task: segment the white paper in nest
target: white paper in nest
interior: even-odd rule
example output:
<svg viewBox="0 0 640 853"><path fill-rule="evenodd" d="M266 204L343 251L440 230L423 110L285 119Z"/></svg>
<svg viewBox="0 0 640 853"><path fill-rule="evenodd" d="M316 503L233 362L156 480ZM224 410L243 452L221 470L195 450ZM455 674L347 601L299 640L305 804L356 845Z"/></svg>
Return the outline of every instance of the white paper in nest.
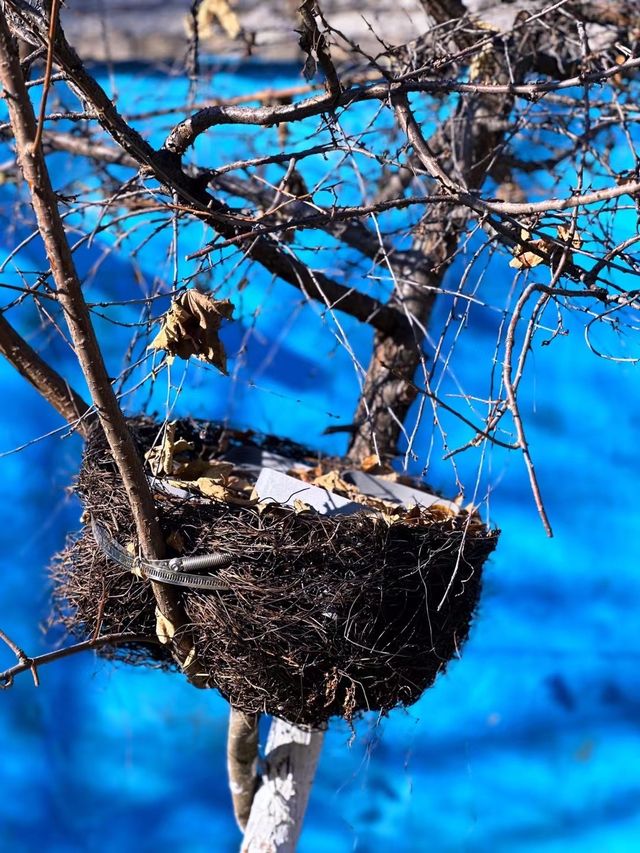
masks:
<svg viewBox="0 0 640 853"><path fill-rule="evenodd" d="M350 514L361 511L367 511L367 507L318 486L310 485L279 471L263 468L260 472L255 487L257 495L260 501L277 503L293 507L296 501L301 501L321 513L328 515ZM434 505L445 506L457 514L459 507L454 503L432 494L356 470L343 472L342 478L357 487L364 495L392 502L407 507L417 506L428 507Z"/></svg>
<svg viewBox="0 0 640 853"><path fill-rule="evenodd" d="M289 476L273 469L262 468L255 485L255 489L258 497L261 502L269 503L273 502L286 506L294 507L296 501L300 501L319 512L328 516L354 513L365 509L362 505L320 487L308 484L294 477Z"/></svg>
<svg viewBox="0 0 640 853"><path fill-rule="evenodd" d="M357 470L348 470L341 475L344 481L355 486L365 495L401 504L408 508L417 505L423 507L428 507L434 505L444 506L456 513L460 510L458 505L453 502L424 491Z"/></svg>
<svg viewBox="0 0 640 853"><path fill-rule="evenodd" d="M293 468L309 468L309 466L279 454L258 447L246 446L232 449L221 458L234 464L250 481L255 480L256 495L261 502L272 502L293 508L298 500L320 513L328 516L343 515L359 512L376 511L321 487L306 483L285 473ZM342 473L341 478L346 482L353 485L364 495L398 504L408 508L415 506L427 507L437 505L446 507L456 514L460 511L458 505L437 495L352 468ZM149 478L154 488L179 497L199 499L193 492L170 484L159 478Z"/></svg>

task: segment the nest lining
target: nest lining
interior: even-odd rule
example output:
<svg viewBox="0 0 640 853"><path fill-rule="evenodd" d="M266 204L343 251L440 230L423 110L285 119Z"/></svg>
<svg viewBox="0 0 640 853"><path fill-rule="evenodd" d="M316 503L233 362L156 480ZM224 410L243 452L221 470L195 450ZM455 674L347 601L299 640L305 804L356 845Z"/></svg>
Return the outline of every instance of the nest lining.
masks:
<svg viewBox="0 0 640 853"><path fill-rule="evenodd" d="M322 726L334 715L349 719L362 710L386 711L413 704L459 651L467 637L480 592L482 565L496 545L498 533L487 529L476 515L422 511L420 518L390 523L367 511L333 518L274 505L261 509L218 501L203 503L172 494L157 493L158 514L167 542L190 556L224 549L235 556L232 565L217 572L231 590L207 593L188 589L180 591L197 654L209 677L208 685L217 688L234 706L248 712L265 712L301 725ZM173 668L170 648L157 645L155 601L149 585L98 552L89 524L58 557L52 569L57 617L75 637L132 631L150 642L104 652L132 663ZM86 510L122 544L135 541L134 528L127 501L102 432L97 429L86 447L77 488ZM217 456L232 446L255 445L312 465L318 459L294 442L230 432L214 425L185 421L178 424L176 434L190 442L194 457ZM149 450L158 434L158 424L138 418L131 426L142 453Z"/></svg>

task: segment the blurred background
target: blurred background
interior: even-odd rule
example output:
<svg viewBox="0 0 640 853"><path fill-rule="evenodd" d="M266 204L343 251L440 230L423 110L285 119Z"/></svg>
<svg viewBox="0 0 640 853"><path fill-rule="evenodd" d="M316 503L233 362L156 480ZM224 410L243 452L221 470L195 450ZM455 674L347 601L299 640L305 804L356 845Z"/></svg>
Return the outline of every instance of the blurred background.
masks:
<svg viewBox="0 0 640 853"><path fill-rule="evenodd" d="M640 388L637 365L597 359L583 343L583 319L568 314L563 333L533 353L519 401L555 538L547 539L535 509L522 459L499 448L477 448L444 463L429 417L420 426L409 469L452 497L462 482L488 522L503 530L498 548L487 567L480 609L464 652L416 705L383 718L365 717L352 729L338 721L328 733L301 840L301 853L384 851L635 851L640 837L640 696L637 617L640 608L637 437L640 430ZM179 675L114 665L86 653L43 668L38 690L25 673L1 696L0 848L14 852L234 851L239 847L224 771L227 705L216 693L193 690ZM128 410L219 419L297 439L327 452L345 452L346 439L322 433L332 423L350 423L359 391L350 357L315 310L295 291L252 268L238 293L238 276L219 283L225 295L234 292L238 318L221 333L230 357L230 378L191 364L126 397ZM0 415L0 562L0 627L33 656L63 641L54 627L43 631L50 610L47 565L79 523L81 508L69 491L80 460L81 443L4 360L0 364L3 406ZM117 375L123 364L137 308L123 303L157 279L185 279L195 268L183 259L203 245L204 228L194 223L175 234L148 221L124 239L104 231L78 249L75 257L94 303L121 302L96 320L110 369ZM442 395L484 388L509 281L508 257L491 255L479 272L483 303L465 308L464 333L456 336L455 374L443 378ZM189 80L175 70L122 62L92 69L126 113L184 101ZM233 58L216 63L209 84L219 94L237 94L300 82L299 63ZM17 259L8 253L28 235L14 214L20 187L0 185L3 282L44 266L37 240L26 244ZM30 307L18 313L20 330L81 388L74 355ZM214 140L200 140L197 156L214 165L239 156L232 128L219 128ZM344 331L357 357L367 360L372 331L344 317ZM91 182L65 154L50 157L56 183ZM446 428L450 448L470 438L465 425L453 419ZM471 239L449 274L458 279L476 247ZM431 328L445 325L452 297L441 297ZM161 142L165 126L144 125L148 138ZM2 647L0 669L12 665L12 654ZM92 213L75 225L86 232Z"/></svg>

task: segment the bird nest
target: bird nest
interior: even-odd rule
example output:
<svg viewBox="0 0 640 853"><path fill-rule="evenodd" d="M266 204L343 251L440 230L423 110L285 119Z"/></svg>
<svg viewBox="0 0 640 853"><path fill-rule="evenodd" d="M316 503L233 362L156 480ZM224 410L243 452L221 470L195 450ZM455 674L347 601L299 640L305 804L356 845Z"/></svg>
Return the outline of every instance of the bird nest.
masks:
<svg viewBox="0 0 640 853"><path fill-rule="evenodd" d="M209 686L217 688L234 706L247 712L265 712L296 723L319 727L334 715L350 719L358 712L412 705L460 650L467 636L478 599L483 564L497 543L498 532L487 529L476 513L425 495L425 506L399 502L394 490L419 486L384 469L372 457L349 479L347 461L322 458L291 442L194 421L179 421L168 429L145 418L130 423L135 439L145 456L169 556L196 555L223 550L232 562L214 572L224 589L208 591L177 587L189 624L180 630L188 631ZM135 553L135 531L127 499L102 432L97 428L87 443L76 488L85 508L85 527L56 559L53 568L55 615L73 636L84 638L108 634L135 633L137 642L102 650L105 655L152 666L173 667L172 642L158 630L156 603L149 583L98 549L89 518L100 524L119 545ZM293 476L301 487L274 501L255 490L267 474L267 490L276 491ZM373 497L361 491L363 473L379 490ZM330 504L316 509L312 505L321 491ZM380 496L380 485L391 488L392 500Z"/></svg>

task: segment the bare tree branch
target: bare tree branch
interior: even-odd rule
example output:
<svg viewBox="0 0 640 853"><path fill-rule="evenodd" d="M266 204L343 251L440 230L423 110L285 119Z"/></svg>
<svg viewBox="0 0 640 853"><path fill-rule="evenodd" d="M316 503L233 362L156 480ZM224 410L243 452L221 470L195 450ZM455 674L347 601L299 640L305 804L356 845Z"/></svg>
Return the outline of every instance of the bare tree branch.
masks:
<svg viewBox="0 0 640 853"><path fill-rule="evenodd" d="M5 633L0 631L0 638L4 640L16 654L19 659L18 663L0 673L0 689L8 688L12 686L16 675L26 671L31 671L34 678L35 686L39 686L38 671L39 667L88 650L95 650L111 646L126 645L153 644L158 642L156 638L132 633L114 633L94 638L38 656L31 657L27 655L9 639Z"/></svg>
<svg viewBox="0 0 640 853"><path fill-rule="evenodd" d="M0 313L0 351L7 359L59 413L68 423L74 426L83 435L87 434L88 423L85 419L90 407L62 376L55 371L16 331L6 319L4 314Z"/></svg>
<svg viewBox="0 0 640 853"><path fill-rule="evenodd" d="M0 15L0 78L6 95L20 166L30 191L34 211L56 286L58 298L64 313L77 356L129 500L141 548L145 556L153 559L162 557L165 548L154 503L138 452L114 393L95 334L73 260L41 147L34 147L37 132L34 112L24 83L16 46L4 17ZM186 617L174 588L153 582L152 587L161 612L178 630L186 624ZM188 660L193 647L186 634L182 633L176 648L181 663ZM197 662L189 665L189 672L197 672Z"/></svg>

